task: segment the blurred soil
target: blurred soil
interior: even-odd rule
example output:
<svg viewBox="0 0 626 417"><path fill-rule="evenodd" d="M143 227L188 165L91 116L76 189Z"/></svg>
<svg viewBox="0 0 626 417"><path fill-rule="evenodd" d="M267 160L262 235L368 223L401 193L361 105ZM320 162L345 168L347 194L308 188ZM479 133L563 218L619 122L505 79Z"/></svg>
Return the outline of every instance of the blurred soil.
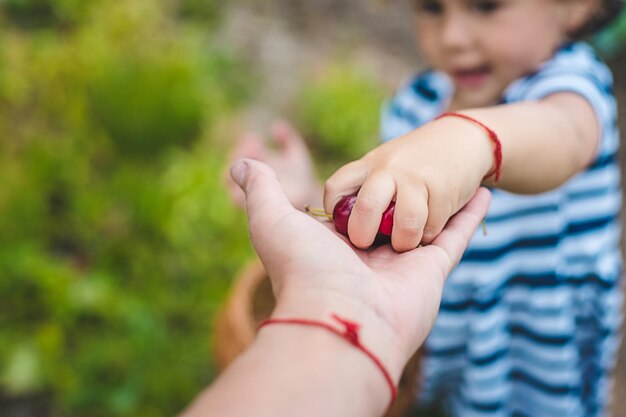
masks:
<svg viewBox="0 0 626 417"><path fill-rule="evenodd" d="M278 115L289 116L289 109L294 96L304 81L325 68L329 63L348 62L380 80L392 92L401 80L410 74L420 63L415 51L408 3L401 0L268 0L238 0L229 3L225 21L220 32L225 44L233 47L251 60L252 75L262 78L260 91L249 109L247 123L260 128Z"/></svg>
<svg viewBox="0 0 626 417"><path fill-rule="evenodd" d="M422 65L415 49L411 10L407 0L237 0L229 2L224 25L220 33L226 43L233 46L250 59L256 76L262 80L260 93L249 108L242 124L249 128L264 130L268 122L281 115L289 115L289 107L295 94L305 78L329 63L342 59L368 71L392 92L398 83ZM622 343L617 369L613 411L613 417L626 417L626 343ZM616 92L620 106L620 123L622 132L626 132L626 52L621 56L610 61L616 80ZM626 161L626 150L622 147L622 161Z"/></svg>

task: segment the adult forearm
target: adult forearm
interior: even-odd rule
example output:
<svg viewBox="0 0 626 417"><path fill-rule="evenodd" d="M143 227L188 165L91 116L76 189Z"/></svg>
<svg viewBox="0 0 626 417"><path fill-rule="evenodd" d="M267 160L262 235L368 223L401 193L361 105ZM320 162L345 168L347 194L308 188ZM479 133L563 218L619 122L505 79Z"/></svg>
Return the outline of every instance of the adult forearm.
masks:
<svg viewBox="0 0 626 417"><path fill-rule="evenodd" d="M185 413L183 417L196 417L208 415L206 410L220 410L219 415L238 417L247 415L275 417L311 416L340 417L354 417L380 416L386 408L390 398L389 389L381 375L379 369L361 352L341 338L321 328L311 328L292 325L272 325L261 330L252 346L203 393Z"/></svg>

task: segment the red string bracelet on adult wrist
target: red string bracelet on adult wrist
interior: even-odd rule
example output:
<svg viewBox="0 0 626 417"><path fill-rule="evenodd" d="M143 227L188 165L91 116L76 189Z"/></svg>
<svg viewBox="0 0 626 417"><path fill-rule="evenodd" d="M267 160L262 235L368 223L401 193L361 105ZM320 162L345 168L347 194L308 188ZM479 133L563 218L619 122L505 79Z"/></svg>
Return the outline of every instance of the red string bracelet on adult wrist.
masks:
<svg viewBox="0 0 626 417"><path fill-rule="evenodd" d="M258 326L257 330L271 324L295 324L308 326L321 327L341 337L346 340L351 344L368 356L381 371L386 381L390 388L391 394L391 399L390 404L394 402L397 396L397 389L390 374L379 358L362 344L359 339L359 334L360 326L359 324L340 317L334 313L330 316L345 327L343 330L337 328L325 322L307 319L293 318L271 318L264 321Z"/></svg>
<svg viewBox="0 0 626 417"><path fill-rule="evenodd" d="M456 117L464 119L470 121L484 129L487 133L494 146L494 168L485 178L495 175L494 181L496 182L499 180L501 168L502 160L502 150L501 143L496 133L491 129L485 125L481 122L469 116L460 113L448 112L449 113L444 113L437 117L435 120L450 116L451 117Z"/></svg>

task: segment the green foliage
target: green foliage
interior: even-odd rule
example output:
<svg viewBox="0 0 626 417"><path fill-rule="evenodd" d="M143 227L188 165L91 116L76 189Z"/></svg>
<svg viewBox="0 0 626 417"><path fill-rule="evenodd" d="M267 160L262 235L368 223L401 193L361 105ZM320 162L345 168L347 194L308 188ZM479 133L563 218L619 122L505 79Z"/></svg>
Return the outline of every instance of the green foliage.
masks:
<svg viewBox="0 0 626 417"><path fill-rule="evenodd" d="M199 135L203 114L200 91L196 90L196 83L190 68L173 60L169 62L139 62L113 68L96 81L89 101L93 113L103 130L112 140L119 151L151 157L175 145L188 144Z"/></svg>
<svg viewBox="0 0 626 417"><path fill-rule="evenodd" d="M252 254L243 214L231 206L222 184L227 150L221 137L233 111L248 98L252 88L250 69L215 41L211 31L219 21L221 0L0 0L0 227L0 392L9 395L50 392L56 416L164 416L177 414L213 377L209 339L214 315L225 295L231 279ZM378 110L383 94L374 82L350 67L338 66L306 86L301 96L299 114L305 131L329 165L357 157L376 144Z"/></svg>
<svg viewBox="0 0 626 417"><path fill-rule="evenodd" d="M378 123L381 104L385 95L383 89L373 80L363 74L363 72L345 65L337 65L324 72L304 87L298 100L297 118L304 135L309 139L324 171L332 167L337 168L339 164L359 158L378 144Z"/></svg>
<svg viewBox="0 0 626 417"><path fill-rule="evenodd" d="M1 9L7 17L9 22L15 26L24 29L42 29L54 27L65 27L73 24L86 15L88 8L95 2L92 0L3 0L1 4Z"/></svg>
<svg viewBox="0 0 626 417"><path fill-rule="evenodd" d="M6 16L8 23L18 28L30 30L69 28L80 24L81 20L89 16L93 8L101 6L102 0L0 0L0 11ZM222 2L218 0L160 0L161 5L167 7L169 11L181 19L206 25L212 25L216 23L221 13Z"/></svg>
<svg viewBox="0 0 626 417"><path fill-rule="evenodd" d="M611 25L593 37L592 42L600 52L602 54L610 58L623 54L624 48L626 44L626 7Z"/></svg>
<svg viewBox="0 0 626 417"><path fill-rule="evenodd" d="M219 3L214 0L181 0L179 4L178 13L183 18L205 24L214 24L220 15L220 10Z"/></svg>
<svg viewBox="0 0 626 417"><path fill-rule="evenodd" d="M171 13L172 2L145 0L100 0L80 10L84 17L69 31L50 22L49 30L25 31L19 16L14 14L19 7L34 7L42 12L72 1L10 1L3 4L6 19L13 23L0 32L0 198L0 390L13 394L43 391L53 393L55 412L65 416L165 416L177 413L212 378L209 339L213 316L237 270L251 254L243 214L231 206L222 185L226 151L218 138L219 127L253 87L239 76L244 66L216 45L208 28L191 26Z"/></svg>

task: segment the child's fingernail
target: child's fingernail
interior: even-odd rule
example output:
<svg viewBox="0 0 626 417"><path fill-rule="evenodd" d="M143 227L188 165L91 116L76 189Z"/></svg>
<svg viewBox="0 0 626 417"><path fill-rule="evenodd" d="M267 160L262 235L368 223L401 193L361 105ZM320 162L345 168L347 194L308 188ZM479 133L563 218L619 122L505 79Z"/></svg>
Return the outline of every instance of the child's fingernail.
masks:
<svg viewBox="0 0 626 417"><path fill-rule="evenodd" d="M230 174L233 179L239 186L243 188L244 182L247 174L249 170L249 166L247 162L243 160L238 160L233 163L230 170Z"/></svg>

